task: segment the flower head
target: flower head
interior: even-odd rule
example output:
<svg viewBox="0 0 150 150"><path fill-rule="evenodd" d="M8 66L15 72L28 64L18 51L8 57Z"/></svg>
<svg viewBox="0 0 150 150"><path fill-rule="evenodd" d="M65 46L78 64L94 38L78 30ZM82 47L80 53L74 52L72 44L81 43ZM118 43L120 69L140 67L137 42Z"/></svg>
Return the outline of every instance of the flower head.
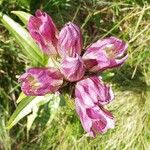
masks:
<svg viewBox="0 0 150 150"><path fill-rule="evenodd" d="M112 68L117 67L123 64L128 57L127 53L126 55L127 45L123 41L118 39L114 37L109 37L111 38L102 39L104 40L99 40L95 43L94 43L88 48L83 56L83 59L86 67L89 71L94 72L102 71L108 69L108 68Z"/></svg>
<svg viewBox="0 0 150 150"><path fill-rule="evenodd" d="M63 78L61 74L57 69L53 68L29 68L19 79L19 80L22 84L22 90L26 95L31 96L40 96L44 95L48 93L53 93L57 91L59 89L63 82Z"/></svg>
<svg viewBox="0 0 150 150"><path fill-rule="evenodd" d="M57 48L58 35L56 27L53 21L50 16L46 13L39 10L37 10L35 14L35 16L31 16L29 20L28 25L27 27L32 37L37 43L43 52L49 55L56 55L57 53L57 51L56 46Z"/></svg>
<svg viewBox="0 0 150 150"><path fill-rule="evenodd" d="M81 55L80 54L82 49L82 38L80 30L78 26L77 26L73 23L70 22L66 24L65 25L62 29L59 34L58 45L58 53L59 53L61 57L65 57L68 56L73 57L77 54Z"/></svg>
<svg viewBox="0 0 150 150"><path fill-rule="evenodd" d="M76 110L80 118L82 125L86 132L91 136L95 136L97 132L98 133L102 133L106 132L109 128L113 128L114 126L114 121L112 116L111 113L104 109L102 105L108 104L109 102L113 100L114 96L112 91L111 88L107 85L103 83L101 79L95 76L89 78L87 78L80 81L76 84L75 89L75 98Z"/></svg>
<svg viewBox="0 0 150 150"><path fill-rule="evenodd" d="M110 68L118 67L124 63L128 56L126 53L127 45L121 40L114 37L99 40L91 45L85 52L82 57L80 56L82 48L82 36L79 27L74 24L70 22L66 24L59 33L53 21L49 15L44 12L37 10L34 16L30 17L28 25L28 29L30 33L33 38L37 43L44 53L48 54L49 56L54 55L59 55L59 57L54 57L51 59L53 63L49 63L48 65L52 64L57 66L58 69L49 66L48 68L30 68L21 76L19 80L22 84L22 91L28 96L39 96L44 95L48 93L54 93L58 91L61 87L63 83L63 78L70 82L76 82L75 89L75 99L76 111L81 121L82 125L84 129L89 135L94 137L98 133L105 133L109 129L114 127L114 120L112 114L103 107L114 99L114 95L111 87L104 83L100 77L98 77L96 73L98 73ZM94 72L95 75L92 77L90 72ZM86 72L86 78L84 76ZM66 84L69 82L65 82Z"/></svg>

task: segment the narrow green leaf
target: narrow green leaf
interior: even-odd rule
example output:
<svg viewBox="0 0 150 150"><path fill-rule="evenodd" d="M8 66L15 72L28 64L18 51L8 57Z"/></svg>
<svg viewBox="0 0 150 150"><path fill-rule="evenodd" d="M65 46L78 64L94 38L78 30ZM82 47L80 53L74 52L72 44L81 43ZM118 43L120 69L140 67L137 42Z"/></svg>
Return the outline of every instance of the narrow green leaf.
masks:
<svg viewBox="0 0 150 150"><path fill-rule="evenodd" d="M54 117L55 117L60 105L61 97L62 96L58 95L55 94L53 98L49 103L50 112L50 116L48 121L46 125L47 126L49 126L52 121L53 121Z"/></svg>
<svg viewBox="0 0 150 150"><path fill-rule="evenodd" d="M19 37L14 34L15 40L16 38L17 43L21 43L20 45L23 51L22 52L25 57L25 60L30 62L31 64L31 66L37 66L45 64L42 62L42 64L38 62L39 60L33 58L34 56L33 57L31 53L27 53L29 52L24 50L24 49L28 49L28 45L25 44L20 42L22 42L22 41ZM30 47L29 46L29 48L30 48Z"/></svg>
<svg viewBox="0 0 150 150"><path fill-rule="evenodd" d="M31 14L21 11L12 11L13 14L17 15L22 22L23 22L26 26L28 22L30 17L33 16Z"/></svg>
<svg viewBox="0 0 150 150"><path fill-rule="evenodd" d="M25 29L20 25L16 22L6 15L4 14L3 16L0 12L0 19L6 28L14 35L17 40L19 45L23 47L23 53L25 53L27 57L32 61L30 62L35 62L36 60L37 64L39 64L44 65L43 60L43 55L41 51L30 35L27 31L26 29Z"/></svg>
<svg viewBox="0 0 150 150"><path fill-rule="evenodd" d="M34 121L38 115L38 111L40 106L46 104L50 99L51 101L50 100L50 104L52 100L52 104L55 99L55 96L53 95L49 95L49 99L43 99L42 101L38 103L34 106L33 106L32 110L32 114L28 115L27 118L27 139L29 136L29 132ZM56 100L55 104L55 106L57 102ZM56 108L55 110L57 110Z"/></svg>
<svg viewBox="0 0 150 150"><path fill-rule="evenodd" d="M28 115L27 118L27 140L29 137L29 132L33 123L36 118L38 114L39 107L38 106L34 106L32 110L32 114Z"/></svg>
<svg viewBox="0 0 150 150"><path fill-rule="evenodd" d="M23 92L21 92L16 102L17 103L21 102L23 99L27 97Z"/></svg>
<svg viewBox="0 0 150 150"><path fill-rule="evenodd" d="M9 123L8 121L7 128L9 129L13 127L17 122L18 124L18 121L30 113L31 113L34 106L38 106L42 104L44 104L52 99L53 95L54 94L48 94L50 95L41 96L33 97L35 96L27 97L26 97L23 99L22 100L19 104L17 108L13 114L10 118Z"/></svg>
<svg viewBox="0 0 150 150"><path fill-rule="evenodd" d="M110 80L115 74L113 73L115 72L109 72L111 71L107 72L104 72L98 75L101 76L104 81Z"/></svg>
<svg viewBox="0 0 150 150"><path fill-rule="evenodd" d="M22 7L28 8L29 10L30 6L31 0L16 0L17 3Z"/></svg>

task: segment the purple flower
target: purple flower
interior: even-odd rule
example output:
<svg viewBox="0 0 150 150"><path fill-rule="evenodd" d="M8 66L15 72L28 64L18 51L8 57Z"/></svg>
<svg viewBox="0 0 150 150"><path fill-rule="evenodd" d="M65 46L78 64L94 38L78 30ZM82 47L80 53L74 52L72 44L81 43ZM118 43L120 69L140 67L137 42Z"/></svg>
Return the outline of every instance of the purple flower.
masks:
<svg viewBox="0 0 150 150"><path fill-rule="evenodd" d="M117 67L123 64L128 57L128 56L126 53L127 48L127 44L126 44L121 40L114 37L109 37L111 38L102 39L104 40L99 40L95 43L94 43L88 48L83 56L83 59L87 69L91 72L96 72L105 70L105 69Z"/></svg>
<svg viewBox="0 0 150 150"><path fill-rule="evenodd" d="M82 80L78 82L77 83L75 87L75 98L76 110L79 116L83 127L86 132L91 136L95 136L97 132L102 133L106 132L109 128L113 128L114 126L114 121L111 113L104 109L102 105L103 105L107 104L113 100L114 96L111 88L107 85L103 83L101 79L96 76L92 76L94 77L87 78Z"/></svg>
<svg viewBox="0 0 150 150"><path fill-rule="evenodd" d="M114 120L112 114L108 111L102 107L101 108L96 105L92 107L88 108L84 107L84 106L80 101L80 99L76 99L75 101L77 114L79 115L82 125L84 129L88 134L90 136L95 137L96 135L96 133L104 133L109 129L114 128Z"/></svg>
<svg viewBox="0 0 150 150"><path fill-rule="evenodd" d="M56 27L53 21L50 16L46 13L39 10L37 10L35 14L35 16L31 16L29 20L28 25L27 27L32 37L37 43L39 46L43 51L45 53L49 55L56 55L57 53L57 48L56 50L57 45L57 41L58 41L57 37L58 35Z"/></svg>
<svg viewBox="0 0 150 150"><path fill-rule="evenodd" d="M75 57L71 57L67 56L62 60L60 67L61 73L64 75L65 79L70 81L71 82L77 81L81 79L84 75L85 72L84 63L81 57L77 54L76 53Z"/></svg>
<svg viewBox="0 0 150 150"><path fill-rule="evenodd" d="M82 80L78 82L77 83L75 87L75 95L76 99L79 99L81 103L87 107L87 108L92 107L96 105L103 105L107 104L113 100L114 96L112 89L108 85L104 84L102 80L96 76L94 76Z"/></svg>
<svg viewBox="0 0 150 150"><path fill-rule="evenodd" d="M54 55L59 55L59 58L55 60L52 59L53 64L58 65L59 69L53 68L33 68L29 69L20 77L19 81L22 82L22 90L26 95L31 96L37 96L44 95L48 93L52 93L57 92L63 83L63 78L71 82L74 82L78 81L75 86L75 100L76 110L80 118L83 127L87 133L91 136L96 136L96 133L102 133L106 132L109 128L114 128L114 120L112 114L103 107L114 99L114 95L111 87L104 83L101 78L97 77L96 75L91 77L91 72L98 73L96 72L101 72L107 69L117 67L124 63L128 56L126 53L127 45L121 40L114 37L107 38L102 40L99 40L91 45L81 57L82 46L82 36L79 27L74 24L70 22L65 25L59 33L53 21L49 15L44 12L37 10L34 16L31 17L28 24L28 29L30 33L33 38L37 43L44 53L48 54L49 56ZM86 72L87 77L84 77L86 69L88 72Z"/></svg>
<svg viewBox="0 0 150 150"><path fill-rule="evenodd" d="M63 78L61 74L58 69L52 68L29 68L19 79L19 81L22 82L22 86L21 87L23 92L28 96L40 96L44 95L48 93L53 93L57 91L59 89L63 82Z"/></svg>
<svg viewBox="0 0 150 150"><path fill-rule="evenodd" d="M65 25L62 29L59 34L58 45L58 52L62 58L63 57L68 56L73 57L77 54L76 53L80 55L82 48L82 38L81 33L79 27L74 24L70 22L66 24Z"/></svg>

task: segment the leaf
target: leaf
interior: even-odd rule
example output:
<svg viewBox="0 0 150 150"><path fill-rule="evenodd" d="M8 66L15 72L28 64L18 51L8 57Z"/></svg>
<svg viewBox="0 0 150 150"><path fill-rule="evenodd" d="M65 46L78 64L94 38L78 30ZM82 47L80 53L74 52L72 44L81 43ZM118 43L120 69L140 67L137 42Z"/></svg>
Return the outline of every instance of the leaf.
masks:
<svg viewBox="0 0 150 150"><path fill-rule="evenodd" d="M31 62L33 62L36 66L40 64L40 65L44 66L45 65L44 62L43 55L41 51L30 35L27 31L27 30L23 28L23 27L6 15L2 15L2 13L0 13L0 19L4 25L14 36L18 42L18 43L22 48L23 46L23 53L29 58Z"/></svg>
<svg viewBox="0 0 150 150"><path fill-rule="evenodd" d="M30 17L33 16L31 14L21 11L10 11L14 14L17 15L22 22L23 22L26 26L28 22Z"/></svg>
<svg viewBox="0 0 150 150"><path fill-rule="evenodd" d="M17 0L17 2L20 6L28 8L30 7L31 0Z"/></svg>
<svg viewBox="0 0 150 150"><path fill-rule="evenodd" d="M39 107L38 106L34 106L32 110L32 114L28 115L27 118L27 140L29 137L29 132L33 123L36 118L38 114Z"/></svg>
<svg viewBox="0 0 150 150"><path fill-rule="evenodd" d="M49 102L50 114L49 120L48 121L46 125L47 126L49 126L52 121L53 121L54 117L55 117L60 105L61 99L61 95L59 95L55 94L52 101Z"/></svg>
<svg viewBox="0 0 150 150"><path fill-rule="evenodd" d="M109 80L111 79L109 78L111 78L115 75L114 72L104 72L101 74L99 74L105 82L106 79L106 81Z"/></svg>
<svg viewBox="0 0 150 150"><path fill-rule="evenodd" d="M53 97L49 102L48 106L50 114L49 119L48 117L48 121L46 125L49 126L49 125L53 120L55 118L56 114L57 113L60 106L64 106L64 101L62 98L62 95L58 94L54 94L56 95L53 95ZM41 102L34 106L32 110L32 114L28 115L27 120L27 137L29 137L29 132L33 123L36 118L38 114L39 106L40 106L48 102L44 101L41 101ZM61 104L62 102L63 104Z"/></svg>
<svg viewBox="0 0 150 150"><path fill-rule="evenodd" d="M13 127L16 123L24 117L30 113L31 113L34 106L39 106L46 103L52 99L53 98L53 94L49 94L44 96L39 96L35 97L33 96L29 97L25 97L20 103L17 107L17 108L13 114L10 118L9 122L8 120L7 128L9 129Z"/></svg>
<svg viewBox="0 0 150 150"><path fill-rule="evenodd" d="M27 97L23 92L21 92L16 102L17 103L21 102L23 99Z"/></svg>

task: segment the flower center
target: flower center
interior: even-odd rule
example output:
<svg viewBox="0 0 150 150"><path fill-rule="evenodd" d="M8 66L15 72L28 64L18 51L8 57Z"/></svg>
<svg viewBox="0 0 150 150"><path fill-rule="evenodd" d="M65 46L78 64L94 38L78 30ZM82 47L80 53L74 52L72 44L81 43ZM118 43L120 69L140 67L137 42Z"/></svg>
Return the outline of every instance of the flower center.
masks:
<svg viewBox="0 0 150 150"><path fill-rule="evenodd" d="M31 86L34 90L39 88L41 85L39 81L34 77L33 76L29 76L28 78L28 82L29 82Z"/></svg>
<svg viewBox="0 0 150 150"><path fill-rule="evenodd" d="M115 56L115 48L114 44L109 44L107 45L106 45L104 49L109 57L112 58L116 57Z"/></svg>

